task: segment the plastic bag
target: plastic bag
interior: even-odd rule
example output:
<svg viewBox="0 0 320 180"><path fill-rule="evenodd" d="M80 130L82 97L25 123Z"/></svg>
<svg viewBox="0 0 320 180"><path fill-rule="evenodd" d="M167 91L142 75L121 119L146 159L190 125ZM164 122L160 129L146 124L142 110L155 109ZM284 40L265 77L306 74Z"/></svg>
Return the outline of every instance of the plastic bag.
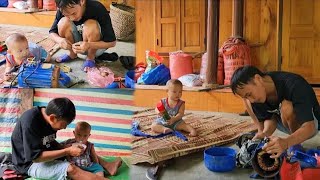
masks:
<svg viewBox="0 0 320 180"><path fill-rule="evenodd" d="M109 68L105 67L101 67L99 68L95 67L93 68L89 68L88 72L87 73L89 85L90 83L91 85L103 88L107 87L109 84L113 83L114 79L114 74Z"/></svg>
<svg viewBox="0 0 320 180"><path fill-rule="evenodd" d="M29 7L28 3L24 1L18 1L14 3L13 2L13 7L14 7L20 10L28 9Z"/></svg>
<svg viewBox="0 0 320 180"><path fill-rule="evenodd" d="M146 53L146 57L147 67L145 71L146 72L147 72L156 67L163 62L163 58L156 53L157 52L147 50Z"/></svg>
<svg viewBox="0 0 320 180"><path fill-rule="evenodd" d="M7 7L8 5L8 0L0 0L0 7Z"/></svg>
<svg viewBox="0 0 320 180"><path fill-rule="evenodd" d="M200 79L200 75L194 74L188 74L184 75L177 79L181 81L183 85L189 87L202 86L203 82L201 78Z"/></svg>
<svg viewBox="0 0 320 180"><path fill-rule="evenodd" d="M160 65L152 69L147 72L145 71L138 80L138 84L155 85L165 85L167 81L171 79L170 76L170 70L165 65L161 64Z"/></svg>

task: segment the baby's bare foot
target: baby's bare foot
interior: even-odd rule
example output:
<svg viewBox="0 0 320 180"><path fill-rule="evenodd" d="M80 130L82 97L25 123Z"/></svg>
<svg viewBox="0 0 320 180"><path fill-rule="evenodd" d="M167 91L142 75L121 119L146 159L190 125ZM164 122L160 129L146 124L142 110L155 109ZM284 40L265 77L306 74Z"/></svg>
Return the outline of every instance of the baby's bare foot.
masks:
<svg viewBox="0 0 320 180"><path fill-rule="evenodd" d="M192 136L197 136L197 133L195 129L191 130L191 131L189 135Z"/></svg>
<svg viewBox="0 0 320 180"><path fill-rule="evenodd" d="M173 131L173 130L169 128L165 128L164 131L165 134Z"/></svg>

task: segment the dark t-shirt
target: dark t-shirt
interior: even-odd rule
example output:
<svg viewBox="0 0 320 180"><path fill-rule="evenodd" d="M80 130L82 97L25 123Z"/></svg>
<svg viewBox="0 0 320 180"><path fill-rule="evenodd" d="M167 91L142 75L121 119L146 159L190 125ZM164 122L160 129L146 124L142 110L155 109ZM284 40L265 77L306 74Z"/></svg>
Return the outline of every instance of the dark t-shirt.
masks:
<svg viewBox="0 0 320 180"><path fill-rule="evenodd" d="M86 3L86 8L82 18L80 21L73 21L76 26L80 26L80 25L84 24L84 22L90 19L96 20L100 25L101 28L102 38L101 40L105 42L112 42L116 40L110 17L108 12L106 9L100 2L92 0L87 0ZM49 29L49 33L55 33L59 34L58 31L58 27L57 25L61 18L64 17L60 10L57 10L56 17L52 26L50 30Z"/></svg>
<svg viewBox="0 0 320 180"><path fill-rule="evenodd" d="M320 123L320 108L314 91L310 84L302 77L299 75L287 72L271 72L267 73L272 79L275 85L277 93L278 98L277 102L272 103L268 102L262 103L251 103L254 112L260 122L267 119L271 119L273 115L280 116L279 105L284 100L288 100L292 102L297 121L301 124L305 123L305 122L314 120L313 114L319 120L318 123Z"/></svg>
<svg viewBox="0 0 320 180"><path fill-rule="evenodd" d="M39 157L42 151L53 150L57 150L58 148L55 143L56 133L57 131L53 130L49 124L45 120L41 112L41 107L35 107L22 114L17 123L12 134L11 140L12 146L12 160L16 167L19 172L25 174L28 170L31 165L33 160Z"/></svg>

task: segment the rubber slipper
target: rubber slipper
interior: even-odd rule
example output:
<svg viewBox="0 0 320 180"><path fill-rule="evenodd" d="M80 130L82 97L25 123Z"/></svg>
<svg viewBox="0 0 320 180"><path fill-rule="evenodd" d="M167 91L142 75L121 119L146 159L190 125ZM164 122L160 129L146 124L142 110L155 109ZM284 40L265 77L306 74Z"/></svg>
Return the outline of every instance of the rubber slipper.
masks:
<svg viewBox="0 0 320 180"><path fill-rule="evenodd" d="M95 65L95 61L93 60L89 60L87 59L83 64L82 68L83 70L83 71L87 72L87 69L90 68L97 66Z"/></svg>
<svg viewBox="0 0 320 180"><path fill-rule="evenodd" d="M96 58L98 59L96 60L111 62L117 61L119 58L118 54L114 52L112 53L104 53Z"/></svg>
<svg viewBox="0 0 320 180"><path fill-rule="evenodd" d="M67 62L73 59L69 56L70 55L64 54L62 55L56 59L56 62L61 63ZM57 60L58 58L59 60L60 61Z"/></svg>

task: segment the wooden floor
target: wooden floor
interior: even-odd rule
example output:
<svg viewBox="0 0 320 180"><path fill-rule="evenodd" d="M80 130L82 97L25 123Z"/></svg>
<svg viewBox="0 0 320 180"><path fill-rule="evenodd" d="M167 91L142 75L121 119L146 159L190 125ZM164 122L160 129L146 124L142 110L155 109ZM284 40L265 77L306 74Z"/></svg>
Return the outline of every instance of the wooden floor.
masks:
<svg viewBox="0 0 320 180"><path fill-rule="evenodd" d="M227 89L213 90L207 92L183 91L182 99L186 101L186 109L189 110L214 111L217 112L223 112L240 113L244 112L245 109L242 102L242 99L234 95L229 88L225 88ZM161 98L166 97L166 90L162 87L159 89L136 89L134 95L134 101L136 106L141 107L155 107L155 105ZM320 102L320 88L314 88L319 102Z"/></svg>
<svg viewBox="0 0 320 180"><path fill-rule="evenodd" d="M44 11L32 13L25 10L18 10L14 8L0 8L0 24L6 24L19 25L28 26L43 27L50 28L55 18L56 11Z"/></svg>

